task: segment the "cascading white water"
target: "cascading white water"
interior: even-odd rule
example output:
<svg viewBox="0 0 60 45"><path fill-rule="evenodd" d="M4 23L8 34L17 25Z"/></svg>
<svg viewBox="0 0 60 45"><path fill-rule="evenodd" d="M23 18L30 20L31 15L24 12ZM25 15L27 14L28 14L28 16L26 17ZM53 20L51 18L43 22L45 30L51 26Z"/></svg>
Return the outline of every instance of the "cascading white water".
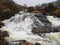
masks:
<svg viewBox="0 0 60 45"><path fill-rule="evenodd" d="M44 24L42 22L38 20L38 18L36 18L33 14L29 13L16 14L15 16L10 18L10 19L2 21L5 23L5 26L1 28L1 30L5 30L8 31L9 34L9 37L5 38L11 42L11 41L15 41L15 40L25 40L32 43L36 43L37 42L41 43L42 45L57 45L57 43L54 42L56 40L49 40L52 39L52 37L51 38L49 36L51 36L52 34L46 34L47 37L44 38L43 37L39 36L37 34L34 34L31 32L33 27L39 27L37 25L35 25L35 22L37 22L37 23L39 26L41 25L42 27ZM48 37L48 38L47 38Z"/></svg>
<svg viewBox="0 0 60 45"><path fill-rule="evenodd" d="M60 26L60 18L56 18L58 17L54 18L54 16L47 16L47 19L51 22L53 26Z"/></svg>

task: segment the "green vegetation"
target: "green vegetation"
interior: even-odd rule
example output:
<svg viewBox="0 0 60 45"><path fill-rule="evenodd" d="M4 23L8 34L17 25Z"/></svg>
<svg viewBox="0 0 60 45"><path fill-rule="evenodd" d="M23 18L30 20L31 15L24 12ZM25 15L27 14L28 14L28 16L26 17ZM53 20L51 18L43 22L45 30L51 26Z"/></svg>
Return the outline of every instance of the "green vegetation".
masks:
<svg viewBox="0 0 60 45"><path fill-rule="evenodd" d="M56 9L54 13L58 16L60 16L60 8Z"/></svg>
<svg viewBox="0 0 60 45"><path fill-rule="evenodd" d="M27 10L28 8L28 12L30 12L34 11L34 7L28 7Z"/></svg>
<svg viewBox="0 0 60 45"><path fill-rule="evenodd" d="M33 7L34 6L26 8L28 9L28 12L32 12L36 13L36 12L41 14L44 15L54 15L60 17L60 6L58 6L60 2L59 0L59 2L58 1L50 3L39 5L35 5L37 6Z"/></svg>
<svg viewBox="0 0 60 45"><path fill-rule="evenodd" d="M13 0L0 0L0 20L4 20L10 18L11 16L14 16L16 13L19 13L19 11L24 10L24 9L28 9L28 12L33 12L36 13L36 12L44 15L55 15L57 16L60 17L60 6L58 6L60 2L56 2L54 3L53 1L52 3L48 3L48 4L36 5L35 7L33 6L28 7L26 5L25 6L22 6L17 4ZM55 3L56 3L56 4ZM55 4L55 5L54 4Z"/></svg>
<svg viewBox="0 0 60 45"><path fill-rule="evenodd" d="M0 20L2 20L10 18L12 16L13 16L21 10L19 9L23 6L18 5L14 2L12 1L14 0L0 0Z"/></svg>

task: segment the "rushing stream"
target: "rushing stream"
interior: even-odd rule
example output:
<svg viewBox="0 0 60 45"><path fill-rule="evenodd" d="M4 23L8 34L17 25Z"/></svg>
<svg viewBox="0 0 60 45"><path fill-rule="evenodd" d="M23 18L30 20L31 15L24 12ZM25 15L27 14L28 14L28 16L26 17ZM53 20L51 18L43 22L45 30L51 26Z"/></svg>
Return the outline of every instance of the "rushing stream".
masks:
<svg viewBox="0 0 60 45"><path fill-rule="evenodd" d="M3 21L5 24L5 26L1 28L1 30L8 31L9 35L10 36L5 39L8 40L10 42L18 40L25 40L34 44L37 42L41 43L41 45L60 45L60 33L49 33L43 34L46 36L44 37L40 36L37 34L35 34L31 32L33 27L44 26L45 24L41 22L38 18L33 15L35 14L29 13L25 12L27 13L23 13L17 14L9 19ZM47 16L47 18L52 24L52 26L56 26L54 27L60 26L60 20L57 20L60 18L56 19L58 18L53 18L53 16ZM13 45L16 43L18 44L16 45L18 45L19 42L15 42Z"/></svg>

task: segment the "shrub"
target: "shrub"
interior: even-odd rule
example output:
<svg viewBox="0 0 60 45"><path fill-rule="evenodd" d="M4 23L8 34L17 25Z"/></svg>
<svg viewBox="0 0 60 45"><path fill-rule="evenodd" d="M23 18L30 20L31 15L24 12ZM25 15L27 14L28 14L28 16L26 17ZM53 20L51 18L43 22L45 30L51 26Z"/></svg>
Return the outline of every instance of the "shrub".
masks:
<svg viewBox="0 0 60 45"><path fill-rule="evenodd" d="M60 9L56 9L56 11L54 13L58 16L60 16Z"/></svg>

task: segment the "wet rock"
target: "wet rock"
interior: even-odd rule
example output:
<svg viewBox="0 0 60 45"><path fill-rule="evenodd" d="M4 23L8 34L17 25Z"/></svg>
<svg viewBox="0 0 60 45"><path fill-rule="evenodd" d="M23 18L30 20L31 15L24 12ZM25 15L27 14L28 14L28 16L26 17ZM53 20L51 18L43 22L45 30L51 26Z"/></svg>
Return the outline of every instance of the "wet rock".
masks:
<svg viewBox="0 0 60 45"><path fill-rule="evenodd" d="M7 32L8 31L1 31L0 29L0 45L8 45L9 42L6 40L5 41L5 37L9 36Z"/></svg>
<svg viewBox="0 0 60 45"><path fill-rule="evenodd" d="M46 16L42 15L35 15L43 24L48 25L52 25L51 22L50 23Z"/></svg>
<svg viewBox="0 0 60 45"><path fill-rule="evenodd" d="M35 45L42 45L39 43L35 43Z"/></svg>
<svg viewBox="0 0 60 45"><path fill-rule="evenodd" d="M8 37L9 37L9 35L7 31L1 31L0 29L0 36L5 37L3 38Z"/></svg>
<svg viewBox="0 0 60 45"><path fill-rule="evenodd" d="M31 45L33 44L24 40L16 40L18 41L14 41L9 44L11 45Z"/></svg>
<svg viewBox="0 0 60 45"><path fill-rule="evenodd" d="M32 32L32 33L36 34L45 33L57 32L59 32L59 29L55 27L47 26L41 26L39 27L33 27Z"/></svg>
<svg viewBox="0 0 60 45"><path fill-rule="evenodd" d="M22 43L22 45L33 45L33 44L29 42L24 42L26 43Z"/></svg>
<svg viewBox="0 0 60 45"><path fill-rule="evenodd" d="M0 40L0 45L10 45L8 44L9 42L5 40L4 40Z"/></svg>
<svg viewBox="0 0 60 45"><path fill-rule="evenodd" d="M32 31L32 33L36 34L43 33L50 33L51 31L51 27L47 27L43 26L44 27L34 27Z"/></svg>
<svg viewBox="0 0 60 45"><path fill-rule="evenodd" d="M0 28L3 28L1 27L5 25L4 24L1 20L0 23Z"/></svg>

